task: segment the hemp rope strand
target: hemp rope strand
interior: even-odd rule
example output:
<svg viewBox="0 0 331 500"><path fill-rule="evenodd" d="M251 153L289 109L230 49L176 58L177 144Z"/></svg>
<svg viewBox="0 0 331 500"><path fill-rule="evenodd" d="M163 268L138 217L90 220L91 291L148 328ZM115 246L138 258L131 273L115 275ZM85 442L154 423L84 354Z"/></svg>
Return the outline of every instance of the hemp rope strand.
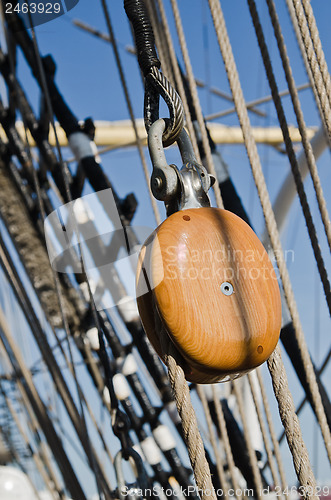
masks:
<svg viewBox="0 0 331 500"><path fill-rule="evenodd" d="M199 126L203 145L206 156L207 170L215 177L216 181L213 186L214 192L218 208L224 208L219 184L217 181L217 175L215 169L208 138L205 126L204 119L199 100L196 83L194 76L186 42L183 28L180 16L177 0L170 0L172 7L177 31L183 57L187 73L187 77L193 103L196 113L197 119Z"/></svg>
<svg viewBox="0 0 331 500"><path fill-rule="evenodd" d="M277 85L274 75L269 54L266 45L255 2L254 0L248 0L249 7L266 71L266 72L284 139L287 153L289 158L300 201L305 218L308 231L311 241L326 296L330 314L331 312L331 296L330 285L324 264L319 245L308 202L299 170L289 133L285 115L278 92ZM308 350L303 359L308 383L311 390L314 408L318 422L320 426L323 438L330 459L331 461L331 436L320 394L317 384L316 377ZM302 350L299 344L299 348L302 356Z"/></svg>
<svg viewBox="0 0 331 500"><path fill-rule="evenodd" d="M270 435L273 445L273 452L277 463L279 474L281 480L282 490L284 491L288 485L285 473L278 440L275 431L268 399L260 368L259 367L256 371L263 403L264 409L265 414L268 426Z"/></svg>
<svg viewBox="0 0 331 500"><path fill-rule="evenodd" d="M198 384L197 387L197 393L201 401L202 405L204 411L209 433L209 438L214 452L217 470L223 492L223 497L228 499L229 486L226 477L220 454L220 449L217 443L210 411L204 387Z"/></svg>
<svg viewBox="0 0 331 500"><path fill-rule="evenodd" d="M183 434L194 475L198 492L202 500L217 500L211 477L210 469L205 454L203 441L198 426L197 418L191 400L189 388L181 365L183 361L178 351L170 340L154 303L154 313L155 329L158 334L163 355L163 360L168 369L168 377L174 394L177 410L182 423Z"/></svg>
<svg viewBox="0 0 331 500"><path fill-rule="evenodd" d="M331 251L331 226L328 212L315 160L310 142L307 135L307 130L298 94L293 76L291 67L280 25L273 0L267 0L271 20L274 28L274 32L276 37L282 61L285 74L298 123L298 127L302 138L302 142L305 152L309 169L311 174L322 219L329 245Z"/></svg>
<svg viewBox="0 0 331 500"><path fill-rule="evenodd" d="M316 56L312 40L312 37L309 30L304 10L300 0L292 0L292 2L298 25L306 52L307 58L313 77L322 112L323 117L329 138L330 141L331 137L331 108L327 90L324 83L321 70Z"/></svg>
<svg viewBox="0 0 331 500"><path fill-rule="evenodd" d="M221 438L223 442L227 459L230 475L235 492L241 492L238 480L236 467L235 465L231 447L227 430L226 425L225 419L222 406L218 397L216 389L214 383L212 386L213 400L215 407L216 415ZM242 499L242 496L236 493L236 497L240 500Z"/></svg>
<svg viewBox="0 0 331 500"><path fill-rule="evenodd" d="M267 433L266 425L263 419L261 407L259 403L257 390L255 386L255 382L253 378L254 372L248 373L247 377L251 392L259 423L267 456L270 469L272 477L274 482L274 486L278 486L281 492L282 490L280 485L274 458L271 448Z"/></svg>
<svg viewBox="0 0 331 500"><path fill-rule="evenodd" d="M308 363L311 363L305 342L302 328L287 268L285 262L278 231L263 173L255 141L253 136L247 111L235 63L227 32L222 10L218 0L209 0L210 7L220 48L223 58L238 115L244 135L246 148L266 222L267 229L269 234L271 243L277 258L277 262L284 289L285 294L298 340L302 350L308 357ZM303 468L300 467L300 462L303 458L302 452L294 459L295 470L303 486L314 481L310 463L306 464L302 464ZM284 383L275 395L282 409L289 393L288 383ZM285 368L276 365L282 363L281 357L272 357L276 367L280 370ZM294 418L295 413L293 407L289 413L289 419ZM300 442L303 449L306 449L301 436ZM272 378L275 376L275 370L270 370ZM306 465L308 469L307 473L303 475L301 471L306 469ZM285 432L290 437L289 430L286 426ZM297 450L293 448L293 452L296 456Z"/></svg>

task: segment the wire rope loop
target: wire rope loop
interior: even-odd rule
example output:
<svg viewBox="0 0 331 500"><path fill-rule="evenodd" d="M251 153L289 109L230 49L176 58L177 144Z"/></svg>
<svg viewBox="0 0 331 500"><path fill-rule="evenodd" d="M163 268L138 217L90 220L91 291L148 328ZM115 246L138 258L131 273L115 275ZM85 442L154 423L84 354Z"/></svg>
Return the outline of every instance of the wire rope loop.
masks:
<svg viewBox="0 0 331 500"><path fill-rule="evenodd" d="M145 81L145 90L144 113L145 125L147 132L148 132L152 124L159 119L159 100L160 96L163 98L169 110L170 117L166 119L166 128L162 136L163 146L166 147L172 144L176 141L184 126L184 114L183 105L180 96L168 80L159 70L155 65L146 76Z"/></svg>
<svg viewBox="0 0 331 500"><path fill-rule="evenodd" d="M127 458L124 457L122 450L118 451L114 460L114 466L118 489L118 496L120 500L126 500L129 498L133 500L137 500L145 497L145 495L141 493L147 490L149 486L148 480L141 456L131 447L127 449ZM136 483L129 488L125 480L122 465L122 460L125 460L129 462L136 478Z"/></svg>

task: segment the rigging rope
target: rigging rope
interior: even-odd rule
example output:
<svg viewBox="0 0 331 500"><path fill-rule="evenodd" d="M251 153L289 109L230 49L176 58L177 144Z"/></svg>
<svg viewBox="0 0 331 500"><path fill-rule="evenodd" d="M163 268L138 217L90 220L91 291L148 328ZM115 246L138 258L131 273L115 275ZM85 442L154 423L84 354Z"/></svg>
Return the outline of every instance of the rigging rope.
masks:
<svg viewBox="0 0 331 500"><path fill-rule="evenodd" d="M227 430L223 411L215 385L212 385L212 389L213 401L215 408L217 418L217 422L220 435L224 445L227 461L228 466L233 487L235 489L237 500L241 500L242 495L237 493L241 491L239 486L237 470L236 469L231 447Z"/></svg>
<svg viewBox="0 0 331 500"><path fill-rule="evenodd" d="M281 358L281 353L278 345L273 354L267 362L270 373L271 373L273 386L277 401L281 420L285 431L287 440L293 459L294 464L300 484L299 491L303 498L308 499L315 498L316 500L319 498L317 494L316 483L311 467L307 450L303 440L300 425L296 414L292 396L288 388L288 383L284 365Z"/></svg>
<svg viewBox="0 0 331 500"><path fill-rule="evenodd" d="M285 491L287 482L283 465L281 456L279 443L277 439L272 419L271 412L263 380L259 367L256 371L263 403L264 409L265 414L273 447L273 453L277 463L280 478L281 482L282 491Z"/></svg>
<svg viewBox="0 0 331 500"><path fill-rule="evenodd" d="M144 1L140 0L124 0L124 7L128 17L132 23L137 50L138 62L145 78L145 97L144 110L146 131L148 131L150 127L159 117L159 97L162 96L168 106L170 117L167 121L167 127L163 134L163 143L165 147L176 141L182 129L184 121L182 102L179 96L174 88L167 79L159 70L161 64L156 54L154 36L153 32Z"/></svg>
<svg viewBox="0 0 331 500"><path fill-rule="evenodd" d="M284 111L278 93L277 86L262 29L254 0L248 0L248 2L257 36L270 87L273 95L275 105L282 130L287 151L296 184L299 197L305 217L309 235L310 236L322 282L331 314L331 290L318 242L316 233L307 199L290 137ZM331 461L331 436L324 409L322 405L320 393L318 389L315 375L309 353L305 354L307 360L305 365L309 386L311 387L315 410L321 430L330 461ZM300 351L303 351L302 345Z"/></svg>
<svg viewBox="0 0 331 500"><path fill-rule="evenodd" d="M92 466L92 467L98 463L98 460L96 456L87 450L89 449L87 448L84 450L88 453L87 454L90 459ZM67 186L68 198L71 199L71 198L70 190L68 182L65 181ZM81 399L82 395L80 391L78 385L79 400L81 403ZM40 189L38 185L37 185L35 190L39 191L39 203L40 201ZM42 203L40 203L41 212L43 213L45 218L45 213L42 206ZM86 446L90 445L89 444L89 440L85 439ZM95 476L98 480L99 474L96 470ZM83 429L85 427L87 433L86 425L83 425ZM107 491L108 486L107 488L102 488ZM102 469L102 465L101 467L99 466L101 471ZM114 404L113 406L113 410L115 408ZM82 414L84 419L84 415L82 412ZM99 489L99 495L101 494ZM75 372L74 374L74 379L75 377ZM82 410L83 413L83 409L81 406ZM101 478L102 480L102 476L101 474ZM68 335L68 330L67 333ZM108 379L109 381L109 376ZM103 475L105 478L104 474Z"/></svg>
<svg viewBox="0 0 331 500"><path fill-rule="evenodd" d="M162 0L157 0L160 13L160 15L168 49L171 66L174 74L176 85L182 100L185 114L186 123L193 146L195 155L199 162L202 162L200 157L196 139L196 136L189 109L185 92L181 73L179 67L178 60L175 51L167 20L163 2Z"/></svg>
<svg viewBox="0 0 331 500"><path fill-rule="evenodd" d="M319 33L312 8L310 2L306 0L302 0L302 5L304 9L310 33L311 38L315 52L317 61L319 65L326 90L328 99L331 107L331 80L330 75L327 64L322 47L321 41Z"/></svg>
<svg viewBox="0 0 331 500"><path fill-rule="evenodd" d="M10 334L9 329L1 309L0 310L0 327L13 354L11 361L9 354L8 359L13 364L12 360L16 363L27 386L23 388L23 383L20 387L26 394L36 415L38 415L38 419L42 426L44 434L49 437L49 443L55 447L55 451L59 458L58 463L64 478L66 478L66 484L75 497L86 500L85 495L77 478L65 453L60 440L55 430L43 404L35 387L30 373L25 364L22 356L19 350ZM1 336L0 337L3 347L6 348L6 344ZM15 368L16 374L18 370Z"/></svg>
<svg viewBox="0 0 331 500"><path fill-rule="evenodd" d="M261 474L259 468L257 461L257 457L254 449L252 443L247 421L246 414L241 391L242 385L242 380L233 380L233 391L235 395L239 411L240 417L242 422L245 441L247 448L250 465L252 470L254 485L254 493L257 499L261 499L263 490Z"/></svg>
<svg viewBox="0 0 331 500"><path fill-rule="evenodd" d="M110 14L105 0L101 0L102 7L109 33L110 38L113 42L112 45L120 78L126 101L135 136L139 154L141 161L145 178L152 207L157 226L161 223L161 219L157 203L151 192L149 179L150 175L147 165L145 155L142 146L138 131L131 101L119 53L111 22Z"/></svg>
<svg viewBox="0 0 331 500"><path fill-rule="evenodd" d="M189 56L179 10L178 5L176 0L171 0L172 7L177 30L187 74L188 83L189 85L194 107L196 112L199 129L201 136L206 157L207 171L217 179L217 175L215 169L210 146L205 126L205 124L198 96L196 83L194 77L192 67ZM218 208L224 208L221 194L218 183L216 181L213 187Z"/></svg>
<svg viewBox="0 0 331 500"><path fill-rule="evenodd" d="M269 196L255 142L252 135L250 123L232 51L227 32L222 10L218 0L209 0L210 7L220 48L224 62L229 82L233 95L234 101L245 139L245 143L252 170L265 218L268 231L274 252L277 258L277 262L285 293L295 329L300 342L300 349L304 354L307 361L306 368L313 372L310 359L304 340L304 336L301 325L290 280L286 266L277 228ZM304 480L304 485L310 483L313 475L309 461L307 466L309 473L302 476L300 466L299 468L301 453L293 447L295 469L298 476L300 475L300 480ZM290 393L286 380L284 378L284 384L279 386L279 391L275 393L280 409L284 409L284 404ZM279 373L283 370L281 357L273 354L270 359L268 365L271 368L277 367ZM294 407L292 411L286 416L290 419L295 418ZM302 449L306 449L302 437L299 442ZM292 438L287 426L286 434L290 441ZM273 379L277 372L273 368L270 372ZM319 394L316 388L315 393Z"/></svg>
<svg viewBox="0 0 331 500"><path fill-rule="evenodd" d="M10 400L7 396L1 382L0 383L0 389L10 413L25 443L27 449L30 453L36 465L38 471L53 499L54 500L58 499L57 491L61 491L62 488L60 486L55 475L49 469L49 463L47 463L47 468L39 449L34 450L31 444L28 436L23 427L19 417L15 410L14 406ZM34 491L37 495L38 500L40 500L40 497L37 491Z"/></svg>
<svg viewBox="0 0 331 500"><path fill-rule="evenodd" d="M184 398L189 397L189 390L182 374L180 374L180 369L176 362L177 353L173 352L167 352L165 356L168 366L170 380L173 387L181 394L185 401L180 402L176 401L181 413L185 427L185 436L189 443L190 456L197 479L197 484L198 488L205 492L212 486L208 464L204 457L203 443L199 434L196 420L189 421L193 410L191 404ZM244 106L243 99L240 103L240 85L235 80L233 75L228 79L232 81L232 89L238 113L240 115L243 128L247 127L246 132L246 138L247 148L256 182L264 211L267 220L269 217L269 233L275 233L272 238L273 244L276 254L280 247L276 228L273 224L273 216L270 210L268 197L264 190L265 189L263 176L262 172L259 172L260 166L254 142L250 137L249 123L245 122L245 113L248 110L241 110L241 105ZM183 99L186 114L188 128L193 128L191 117L189 115L189 107L186 100L185 92L182 78L174 50L171 41L170 31L165 20L165 16L162 1L158 0L159 4L159 12L162 22L164 33L158 33L159 40L167 40L169 51L165 50L165 54L161 58L167 60L167 71L173 71L177 86ZM304 449L300 460L299 453L302 438L300 434L298 436L298 445L293 444L294 439L294 435L298 428L298 423L295 419L293 425L284 425L288 440L292 440L290 447L294 457L295 467L303 489L302 490L307 498L310 494L310 488L312 489L314 485L309 466L309 460ZM275 388L275 391L279 406L281 415L285 418L293 419L294 406L287 402L289 396L287 382L283 372L284 368L281 361L277 356L280 353L275 353L269 361L269 368ZM227 430L221 405L213 387L214 395L214 401L216 412L218 425L217 426L223 439L228 461L230 479L233 485L238 484L237 477L238 472L235 468ZM311 170L317 197L325 228L327 233L327 214L323 194L320 188L320 182L314 159L311 155ZM302 332L291 288L286 284L287 274L286 268L283 267L282 257L278 257L278 264L282 270L282 278L285 283L285 289L287 297L291 305L291 313L295 318L295 326L299 340ZM280 474L282 487L284 489L286 484L286 480L282 468L280 460L279 446L272 427L272 423L267 401L265 400L264 405L272 441L273 441L274 451ZM257 493L259 493L261 486L261 473L257 466L255 452L252 446L248 446L251 459L250 461L255 473L255 480ZM172 0L173 9L177 12L177 28L183 37L182 44L182 48L188 57L188 53L187 49L176 0ZM89 363L94 370L94 377L97 379L99 387L104 387L104 383L95 365L95 357L89 352ZM217 466L218 468L218 478L214 477L214 488L217 483L217 479L220 479L222 484L226 484L227 479L222 476L223 467L220 463L220 456L215 452ZM266 442L266 433L264 428L265 447L269 461L269 465L274 479L277 475L270 455L271 451ZM211 436L211 414L209 408L207 409L205 397L202 395L202 404L205 411L209 429ZM304 355L306 371L310 369L310 364L309 355L304 344L299 346ZM107 338L110 347L113 354L115 364L118 368L121 357L126 354L115 354L116 349ZM200 118L202 118L199 123L202 135L206 132L201 109L196 107L198 103L195 103L195 110L197 114L201 113ZM39 198L45 197L45 192L42 186L38 186L38 179L35 179L35 191ZM146 412L146 397L140 393L138 401L145 415ZM186 66L192 94L195 92L197 97L196 84L192 82L193 72L190 74ZM245 413L241 411L246 440L248 434ZM169 485L168 479L161 475L161 481L157 476L155 472L155 479L159 480L162 484ZM151 69L150 74L154 74L155 79L162 78L160 72L155 69ZM115 52L118 52L111 26L110 27L110 35L112 39ZM210 152L209 142L204 141L204 151ZM196 150L198 149L195 134L196 133L192 133L192 139L195 145ZM64 179L65 186L69 189L68 195L70 200L70 187L67 179ZM151 419L156 418L151 416L157 414L157 409L152 408L150 415ZM155 9L153 21L155 27L158 14ZM142 426L142 420L133 415L138 425ZM277 377L280 372L282 378L281 383L277 385ZM118 56L116 61L121 73L121 62ZM87 408L93 422L93 414L89 409L87 402L86 403ZM312 383L311 389L313 393L316 389L316 384ZM70 364L63 350L66 362L70 369ZM316 400L315 405L319 405L318 396L314 395ZM261 416L258 410L261 428L263 428ZM139 154L143 154L138 140ZM311 153L307 144L307 156ZM240 395L236 396L240 407ZM228 57L226 64L227 68L230 64ZM263 388L261 385L262 397L264 401ZM92 299L91 290L89 290L89 298ZM328 239L330 245L330 232L328 232ZM135 337L135 342L139 339L139 335ZM74 365L71 352L71 364ZM79 392L80 399L84 394ZM137 432L138 440L140 441L139 432ZM269 7L273 3L268 0ZM126 83L121 79L123 87ZM69 343L69 337L67 337L69 348L71 347ZM292 89L293 92L292 99L296 91ZM310 372L310 374L314 383L314 378ZM234 87L237 92L236 98L234 89ZM102 0L102 4L106 5L104 0ZM181 378L176 380L178 374ZM304 128L304 122L302 121L302 127ZM257 160L253 155L256 153ZM147 180L147 169L145 173ZM34 178L37 174L33 172ZM257 409L259 405L255 402ZM95 322L98 323L98 316ZM215 3L210 0L210 4ZM253 167L256 162L257 167ZM84 182L84 178L81 187L82 188ZM149 6L153 8L154 4ZM190 66L190 62L188 58L188 63ZM134 117L131 117L134 123ZM314 41L316 46L317 40ZM152 91L155 92L154 86ZM152 431L155 429L151 426ZM298 115L300 110L298 107ZM224 50L226 53L227 47ZM312 27L312 20L310 24ZM32 158L30 162L32 165ZM121 346L124 348L128 346ZM285 407L289 404L288 408Z"/></svg>
<svg viewBox="0 0 331 500"><path fill-rule="evenodd" d="M323 66L323 62L321 58L321 53L319 50L320 61L322 64L323 70L323 74L322 73L315 52L312 37L316 38L316 33L312 24L313 33L310 33L305 14L301 1L297 0L291 0L305 49L308 61L313 78L318 97L319 106L322 111L323 121L326 127L328 137L330 142L331 136L331 104L330 102L331 98L323 78L325 75L325 67ZM312 17L309 16L311 24L312 22Z"/></svg>
<svg viewBox="0 0 331 500"><path fill-rule="evenodd" d="M255 375L254 372L247 375L247 376L251 392L256 410L265 448L274 484L274 485L280 492L285 490L280 486L274 458L272 452L269 441L265 424L262 415L262 411L259 402L258 398L258 394L256 388L253 377Z"/></svg>
<svg viewBox="0 0 331 500"><path fill-rule="evenodd" d="M302 144L306 154L307 162L312 178L319 207L321 216L327 237L330 249L331 251L331 227L330 220L316 164L311 145L307 135L306 126L297 91L292 73L291 67L276 10L274 2L271 0L267 0L270 15L282 60L283 66L287 81L293 104L294 109L297 117L298 125L302 139Z"/></svg>
<svg viewBox="0 0 331 500"><path fill-rule="evenodd" d="M63 302L60 285L59 277L56 270L52 268L52 272L60 308L63 326L67 339L71 369L75 383L77 392L80 411L81 430L76 423L76 432L83 430L84 437L85 449L90 465L94 473L100 500L102 491L110 495L111 487L107 479L103 465L93 447L88 431L83 403L83 394L78 381L73 358L69 337L71 336L69 324L66 316L63 311L62 302ZM56 130L53 109L49 92L45 73L40 54L36 37L35 30L30 16L32 40L39 70L43 90L52 126L54 131L63 179L68 201L72 201L72 199L66 166L63 161L62 154ZM39 207L40 214L44 222L46 218L46 214L40 188L38 177L33 167L33 179ZM78 247L80 251L80 258L82 265L83 273L85 270L81 249L80 239L77 227L76 232L78 242ZM85 271L85 279L89 287L87 275ZM91 294L90 298L93 303L93 298ZM74 404L72 400L72 408Z"/></svg>
<svg viewBox="0 0 331 500"><path fill-rule="evenodd" d="M166 393L164 390L164 397L166 397ZM168 487L168 483L164 483L166 487L167 485ZM139 340L139 346L140 344L142 339ZM156 473L157 475L157 471L156 469ZM167 457L170 458L172 457ZM173 454L172 455L173 457ZM178 470L178 467L177 468Z"/></svg>
<svg viewBox="0 0 331 500"><path fill-rule="evenodd" d="M222 489L224 498L228 498L229 486L226 477L223 463L220 454L220 450L217 444L217 441L215 436L211 414L208 404L205 392L204 387L198 384L197 389L197 393L201 401L207 423L209 435L209 439L211 443L215 457L216 461L216 465L221 487ZM211 478L215 481L215 477Z"/></svg>
<svg viewBox="0 0 331 500"><path fill-rule="evenodd" d="M292 24L295 35L300 52L305 68L307 74L313 91L315 101L319 114L326 139L330 149L331 144L327 129L323 115L323 112L321 107L315 82L310 66L307 56L305 45L302 39L300 30L292 0L286 0L286 4Z"/></svg>
<svg viewBox="0 0 331 500"><path fill-rule="evenodd" d="M318 240L315 227L302 180L289 132L286 118L279 94L270 58L254 1L248 0L250 10L267 76L272 94L279 121L281 127L288 156L292 170L304 216L319 272L323 286L330 314L331 316L331 288ZM307 137L305 133L305 126L302 122L302 116L299 110L299 104L296 100L295 110L297 114L298 122L306 153L310 145ZM283 65L285 60L285 53L283 49L282 54ZM290 88L292 96L294 89L293 81ZM308 159L313 165L312 152ZM326 221L326 228L331 224ZM268 2L270 9L272 3ZM290 76L288 70L286 77ZM285 67L289 70L289 64ZM275 15L275 10L271 12ZM275 18L273 14L273 22Z"/></svg>
<svg viewBox="0 0 331 500"><path fill-rule="evenodd" d="M181 419L184 436L198 491L202 500L216 500L216 496L212 482L209 466L205 456L205 452L203 442L199 430L195 412L191 402L190 393L186 379L178 357L178 353L169 339L167 334L164 330L162 324L156 325L159 334L164 356L164 361L168 369L168 374L171 385L173 389L178 413Z"/></svg>

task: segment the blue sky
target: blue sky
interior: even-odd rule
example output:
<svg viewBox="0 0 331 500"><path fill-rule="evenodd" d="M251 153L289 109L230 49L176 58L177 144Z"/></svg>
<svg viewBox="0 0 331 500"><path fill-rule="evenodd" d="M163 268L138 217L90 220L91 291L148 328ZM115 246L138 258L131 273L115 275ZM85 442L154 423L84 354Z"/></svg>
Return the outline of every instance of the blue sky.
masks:
<svg viewBox="0 0 331 500"><path fill-rule="evenodd" d="M56 83L79 120L91 116L97 120L121 120L129 117L111 46L73 26L72 19L78 18L106 33L106 28L100 2L80 0L79 4L68 14L59 19L38 27L36 31L40 50L43 55L51 52L57 64ZM284 249L294 249L294 260L288 264L308 345L318 366L330 347L329 327L330 321L299 202L294 201L282 238ZM180 0L181 14L195 76L210 86L229 92L224 66L220 55L207 4L204 0ZM221 1L246 100L251 100L270 94L246 2L242 0ZM141 166L135 149L114 151L102 157L102 163L121 197L133 190L140 201L134 224L155 226ZM112 0L109 4L112 21L136 117L143 116L143 87L136 59L124 49L133 43L122 0ZM258 233L263 231L263 218L244 147L227 145L219 148L245 206ZM267 146L258 146L271 198L274 199L290 168L287 158ZM326 456L319 435L316 441L312 414L307 405L302 417L304 432L316 470L321 480L327 480L329 473ZM284 0L276 1L296 82L299 86L308 81L289 21ZM313 0L312 5L316 16L326 60L331 64L330 22L331 4L322 0ZM257 0L280 91L286 89L286 84L264 1ZM331 270L329 253L318 215L312 184L308 179L306 187L327 268ZM21 57L18 66L18 75L34 106L38 109L38 89ZM331 202L330 186L331 182L330 154L326 151L317 163L328 206ZM310 89L300 94L307 125L320 127L320 122ZM200 99L205 115L230 107L229 103L212 95L207 90L200 90ZM269 115L263 119L250 114L252 124L258 126L276 125L276 116L272 103L261 107ZM302 392L284 354L290 377L290 383L296 404L301 400ZM296 124L289 98L283 99L289 123ZM168 162L179 161L176 149L167 151ZM236 116L232 115L220 122L228 125L239 125ZM172 32L174 26L169 5L165 2ZM327 387L330 379L330 368L322 378ZM176 40L176 49L180 58L180 49Z"/></svg>

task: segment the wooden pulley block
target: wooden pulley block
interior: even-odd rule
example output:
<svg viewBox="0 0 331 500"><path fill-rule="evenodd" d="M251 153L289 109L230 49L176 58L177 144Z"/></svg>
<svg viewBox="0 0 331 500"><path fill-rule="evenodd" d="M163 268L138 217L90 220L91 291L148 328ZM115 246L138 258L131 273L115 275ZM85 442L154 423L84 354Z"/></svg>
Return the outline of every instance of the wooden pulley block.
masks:
<svg viewBox="0 0 331 500"><path fill-rule="evenodd" d="M137 274L137 302L144 329L156 351L162 358L162 353L159 335L160 329L168 335L184 360L184 369L187 380L198 383L211 383L233 379L260 365L270 356L278 341L281 325L281 302L279 289L274 269L262 244L251 228L241 219L229 211L216 208L205 207L178 211L165 220L150 236L141 250Z"/></svg>

